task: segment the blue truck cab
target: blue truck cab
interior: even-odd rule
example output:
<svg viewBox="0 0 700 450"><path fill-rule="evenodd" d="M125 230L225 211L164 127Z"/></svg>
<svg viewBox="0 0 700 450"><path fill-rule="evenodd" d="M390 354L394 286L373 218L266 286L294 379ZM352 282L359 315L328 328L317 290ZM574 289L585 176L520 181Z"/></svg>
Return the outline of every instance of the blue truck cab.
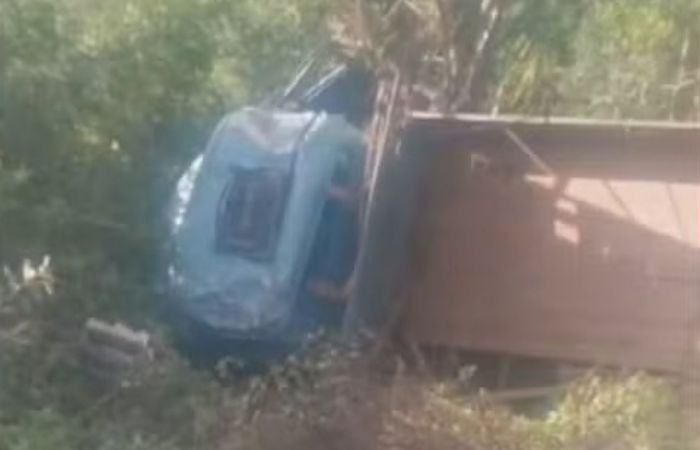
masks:
<svg viewBox="0 0 700 450"><path fill-rule="evenodd" d="M357 200L362 188L364 165L364 148L362 134L340 116L319 112L292 112L247 108L224 117L212 134L204 152L195 159L177 183L169 215L169 223L173 254L169 260L167 279L171 299L190 324L205 334L242 341L293 342L317 328L338 326L343 313L342 288L353 270L359 226Z"/></svg>

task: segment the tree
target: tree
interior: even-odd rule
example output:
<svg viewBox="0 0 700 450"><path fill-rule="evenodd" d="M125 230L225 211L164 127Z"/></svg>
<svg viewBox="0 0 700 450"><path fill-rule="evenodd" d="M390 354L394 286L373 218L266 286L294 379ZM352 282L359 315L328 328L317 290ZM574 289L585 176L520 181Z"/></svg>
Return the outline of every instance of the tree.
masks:
<svg viewBox="0 0 700 450"><path fill-rule="evenodd" d="M158 224L172 184L193 154L204 145L208 131L223 113L246 103L259 101L284 82L303 56L317 44L319 23L323 18L325 0L300 0L285 4L277 1L173 0L125 0L106 7L87 0L5 0L0 6L0 264L15 265L25 257L38 258L45 253L54 254L57 272L70 284L80 284L84 301L112 303L114 298L147 297L157 256ZM124 286L143 286L140 295L124 295Z"/></svg>

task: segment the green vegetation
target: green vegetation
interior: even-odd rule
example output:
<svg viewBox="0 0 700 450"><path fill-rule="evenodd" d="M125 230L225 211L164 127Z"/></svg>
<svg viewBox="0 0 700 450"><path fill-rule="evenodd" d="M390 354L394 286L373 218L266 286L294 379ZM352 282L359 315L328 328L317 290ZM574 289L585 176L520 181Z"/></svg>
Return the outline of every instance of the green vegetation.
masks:
<svg viewBox="0 0 700 450"><path fill-rule="evenodd" d="M294 370L284 368L262 379L238 380L225 389L205 375L193 372L167 349L167 337L155 315L159 300L152 287L157 271L163 209L174 180L204 143L207 133L224 112L271 97L309 52L321 46L349 48L338 40L354 27L345 2L338 0L117 0L105 3L86 0L0 0L0 266L6 268L0 282L0 450L263 448L260 437L279 411L310 410L319 397L351 402L346 391L322 391L347 365L319 363L324 369L304 369L292 396L274 394ZM689 120L700 118L700 0L574 0L444 1L415 0L410 3L432 27L397 29L395 24L380 30L385 47L373 57L405 54L398 45L419 42L429 55L455 73L444 79L432 72L417 74L416 80L451 97L442 101L467 110ZM560 449L576 445L585 434L624 436L625 444L635 450L682 449L665 412L673 397L663 382L638 376L622 382L591 378L575 388L546 420L523 419L474 399L464 404L441 393L435 384L422 385L420 403L406 406L406 410L453 427L441 434L473 448ZM153 331L164 343L157 367L126 388L106 389L85 377L76 350L82 324L88 316L121 320ZM294 416L298 430L330 430L344 413L336 405L334 422L316 416L310 424ZM443 43L437 5L452 11L456 33ZM390 8L391 0L369 0L362 2L380 18ZM482 3L498 10L499 20L490 27L480 11ZM387 427L408 427L407 422L382 416ZM491 32L482 52L473 51L484 31ZM381 383L380 399L391 397L392 389ZM461 55L445 66L446 55L453 51Z"/></svg>
<svg viewBox="0 0 700 450"><path fill-rule="evenodd" d="M237 374L235 361L222 361L217 368L217 380L191 370L171 352L162 348L155 365L121 385L100 385L84 375L70 348L46 352L46 328L34 320L26 322L34 338L23 343L22 354L1 352L0 363L13 369L0 387L0 448L10 450L41 450L112 449L128 450L231 449L251 450L327 448L330 442L342 449L388 449L392 448L450 450L468 449L547 450L575 449L686 450L690 447L683 432L677 394L665 381L641 375L624 377L591 374L572 385L558 398L558 405L542 418L518 416L471 385L469 378L440 380L412 375L400 358L390 353L379 355L339 344L327 336L314 336L301 350L263 375L242 377ZM26 288L39 295L46 290L45 279L35 278ZM35 318L40 311L34 308L30 316Z"/></svg>

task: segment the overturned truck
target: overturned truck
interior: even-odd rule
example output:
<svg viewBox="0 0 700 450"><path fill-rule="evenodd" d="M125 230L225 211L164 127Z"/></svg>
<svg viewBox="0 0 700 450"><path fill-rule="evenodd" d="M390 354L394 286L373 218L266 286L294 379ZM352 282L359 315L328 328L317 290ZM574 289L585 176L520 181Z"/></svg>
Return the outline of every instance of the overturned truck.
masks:
<svg viewBox="0 0 700 450"><path fill-rule="evenodd" d="M337 72L311 89L302 113L248 109L223 119L204 153L195 160L178 185L170 216L175 252L168 270L172 297L196 326L212 334L246 341L293 342L317 327L345 327L346 332L393 330L394 334L412 343L548 359L679 372L698 365L700 349L700 123L590 121L582 119L411 113L397 149L389 151L376 172L370 202L364 203L367 172L361 127L371 112L371 82L362 72ZM360 234L362 251L356 259Z"/></svg>

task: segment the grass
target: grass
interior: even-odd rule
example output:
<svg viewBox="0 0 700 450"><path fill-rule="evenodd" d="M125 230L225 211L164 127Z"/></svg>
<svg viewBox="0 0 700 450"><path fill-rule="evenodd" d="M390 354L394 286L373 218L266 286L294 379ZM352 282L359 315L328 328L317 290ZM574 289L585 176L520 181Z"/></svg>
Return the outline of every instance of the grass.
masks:
<svg viewBox="0 0 700 450"><path fill-rule="evenodd" d="M465 393L456 380L438 381L420 378L399 368L378 370L361 352L342 349L328 342L318 342L261 376L240 378L220 366L220 376L195 372L174 354L161 355L160 361L130 386L110 387L90 385L90 379L83 379L80 386L57 379L33 379L38 385L3 392L3 400L39 388L40 401L7 409L14 402L3 402L0 411L0 448L4 450L155 449L238 449L261 450L290 449L389 449L560 450L565 449L686 450L690 448L682 440L675 390L667 381L641 374L627 377L606 377L592 374L574 383L545 417L529 418L491 400L488 394Z"/></svg>

